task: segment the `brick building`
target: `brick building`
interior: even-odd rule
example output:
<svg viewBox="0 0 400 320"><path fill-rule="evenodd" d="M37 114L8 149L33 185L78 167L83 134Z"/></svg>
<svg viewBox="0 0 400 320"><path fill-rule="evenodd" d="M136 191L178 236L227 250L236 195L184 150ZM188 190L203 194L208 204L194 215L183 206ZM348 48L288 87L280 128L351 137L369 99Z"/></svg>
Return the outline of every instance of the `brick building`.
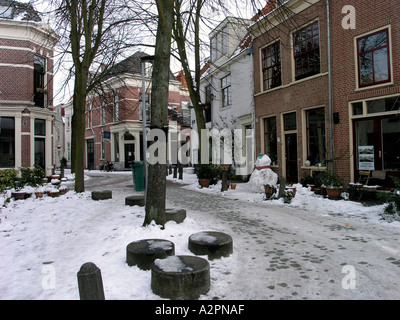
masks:
<svg viewBox="0 0 400 320"><path fill-rule="evenodd" d="M51 29L43 24L40 16L30 4L6 0L0 0L0 168L10 168L31 167L35 164L42 166L46 171L47 176L51 174L54 164L53 151L53 133L52 129L53 117L53 51L58 39Z"/></svg>
<svg viewBox="0 0 400 320"><path fill-rule="evenodd" d="M346 182L358 180L358 171L364 169L389 175L398 175L400 168L400 136L399 99L400 95L399 62L399 35L400 25L397 18L400 12L396 0L380 2L371 0L355 1L293 0L286 2L284 6L277 6L276 0L270 0L266 8L249 29L254 37L254 84L257 151L269 154L273 162L273 168L290 182L297 182L303 177L320 171L333 170L345 178ZM373 153L369 156L359 155L361 150ZM385 183L390 183L388 177Z"/></svg>
<svg viewBox="0 0 400 320"><path fill-rule="evenodd" d="M130 170L132 161L143 161L143 149L142 92L141 57L149 56L143 52L138 52L113 67L108 73L107 79L103 81L102 88L91 93L87 100L86 111L86 147L85 164L87 169L96 169L105 161L113 161L117 170ZM169 133L190 127L189 94L181 73L176 76L183 81L178 81L172 72L170 76L168 113L169 117ZM151 76L151 62L146 62L145 77L147 120L150 120ZM64 106L66 135L65 140L67 144L71 133L70 124L72 117L72 102ZM66 145L64 156L69 160L70 145Z"/></svg>

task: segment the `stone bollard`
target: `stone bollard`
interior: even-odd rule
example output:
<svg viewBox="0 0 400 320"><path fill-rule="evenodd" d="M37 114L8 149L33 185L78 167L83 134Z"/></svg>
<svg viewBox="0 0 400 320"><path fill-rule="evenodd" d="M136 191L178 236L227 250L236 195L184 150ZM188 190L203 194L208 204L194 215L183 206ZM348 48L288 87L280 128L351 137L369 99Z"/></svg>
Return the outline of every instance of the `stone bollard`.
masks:
<svg viewBox="0 0 400 320"><path fill-rule="evenodd" d="M110 190L104 190L102 191L92 191L92 200L105 200L112 199L112 191Z"/></svg>
<svg viewBox="0 0 400 320"><path fill-rule="evenodd" d="M78 283L80 298L80 300L105 300L103 285L102 281L101 272L99 268L93 263L89 262L82 265L80 269L77 274Z"/></svg>

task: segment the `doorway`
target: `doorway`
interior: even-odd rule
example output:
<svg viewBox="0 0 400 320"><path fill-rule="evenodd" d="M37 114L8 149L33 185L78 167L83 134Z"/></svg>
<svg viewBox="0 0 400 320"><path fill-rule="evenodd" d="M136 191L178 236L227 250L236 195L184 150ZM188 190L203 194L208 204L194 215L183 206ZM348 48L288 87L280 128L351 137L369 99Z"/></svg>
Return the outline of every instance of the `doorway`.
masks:
<svg viewBox="0 0 400 320"><path fill-rule="evenodd" d="M286 181L290 183L298 183L298 164L297 157L298 159L297 152L297 133L293 133L291 134L286 134L285 137L285 146L286 176Z"/></svg>
<svg viewBox="0 0 400 320"><path fill-rule="evenodd" d="M94 170L95 168L95 163L94 146L94 139L90 139L88 140L87 141L87 166L89 170Z"/></svg>
<svg viewBox="0 0 400 320"><path fill-rule="evenodd" d="M125 154L125 169L130 169L131 167L131 165L135 159L135 144L125 144L125 150L124 148Z"/></svg>

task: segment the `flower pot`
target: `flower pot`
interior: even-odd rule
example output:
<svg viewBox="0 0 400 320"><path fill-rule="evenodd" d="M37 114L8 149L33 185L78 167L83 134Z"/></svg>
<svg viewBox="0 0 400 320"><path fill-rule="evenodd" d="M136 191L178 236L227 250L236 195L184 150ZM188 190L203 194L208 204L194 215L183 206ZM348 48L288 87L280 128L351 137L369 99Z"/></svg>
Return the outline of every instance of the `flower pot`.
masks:
<svg viewBox="0 0 400 320"><path fill-rule="evenodd" d="M232 183L231 182L230 186L232 190L235 190L236 188L236 184Z"/></svg>
<svg viewBox="0 0 400 320"><path fill-rule="evenodd" d="M37 191L35 192L36 198L43 198L44 194L43 192Z"/></svg>
<svg viewBox="0 0 400 320"><path fill-rule="evenodd" d="M13 196L15 200L21 200L25 199L26 192L22 192L22 191L20 192L13 192L12 195Z"/></svg>
<svg viewBox="0 0 400 320"><path fill-rule="evenodd" d="M210 184L211 180L212 179L199 179L199 184L200 182L201 187L206 188L208 188Z"/></svg>
<svg viewBox="0 0 400 320"><path fill-rule="evenodd" d="M342 188L331 188L327 187L326 190L328 197L331 200L338 200L340 197L340 193L341 195Z"/></svg>
<svg viewBox="0 0 400 320"><path fill-rule="evenodd" d="M59 189L61 195L65 195L68 191L68 189L66 188L62 189Z"/></svg>
<svg viewBox="0 0 400 320"><path fill-rule="evenodd" d="M310 187L310 191L314 191L315 189L315 185L311 184L306 185L309 187Z"/></svg>
<svg viewBox="0 0 400 320"><path fill-rule="evenodd" d="M274 195L276 191L275 187L267 185L264 186L264 187L266 198L269 199Z"/></svg>
<svg viewBox="0 0 400 320"><path fill-rule="evenodd" d="M296 187L285 187L285 190L288 191L292 192L292 197L295 197L296 191Z"/></svg>

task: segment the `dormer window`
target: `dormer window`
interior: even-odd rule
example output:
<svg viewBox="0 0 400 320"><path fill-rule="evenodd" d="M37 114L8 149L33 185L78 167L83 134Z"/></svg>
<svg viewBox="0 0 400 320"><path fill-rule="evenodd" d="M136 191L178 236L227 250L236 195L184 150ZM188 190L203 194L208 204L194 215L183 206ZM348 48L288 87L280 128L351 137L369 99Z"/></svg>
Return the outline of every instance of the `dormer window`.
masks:
<svg viewBox="0 0 400 320"><path fill-rule="evenodd" d="M228 27L225 27L211 38L211 62L213 62L219 59L224 55L227 54L228 44Z"/></svg>

